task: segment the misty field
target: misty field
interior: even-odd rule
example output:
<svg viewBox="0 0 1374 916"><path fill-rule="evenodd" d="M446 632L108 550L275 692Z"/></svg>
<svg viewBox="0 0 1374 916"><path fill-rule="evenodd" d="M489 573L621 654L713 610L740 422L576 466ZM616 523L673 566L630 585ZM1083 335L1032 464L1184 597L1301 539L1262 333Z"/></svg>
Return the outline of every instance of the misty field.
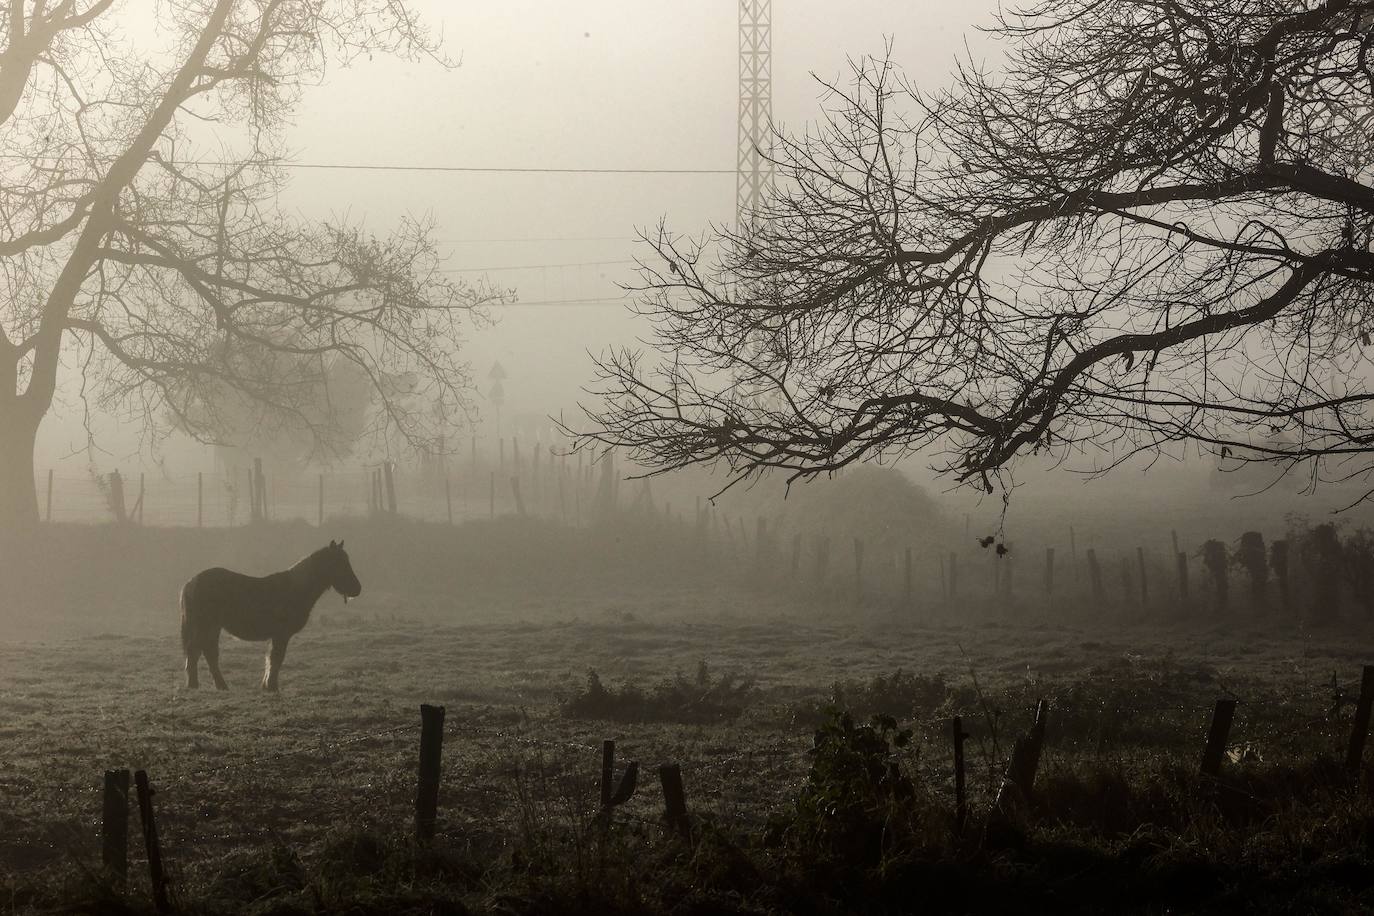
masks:
<svg viewBox="0 0 1374 916"><path fill-rule="evenodd" d="M175 899L191 912L397 911L833 912L906 909L918 887L928 909L957 911L1014 900L1025 909L1355 911L1373 903L1374 804L1341 768L1370 635L1365 628L1324 633L1237 614L1226 620L964 620L949 606L901 611L798 596L673 560L671 546L632 531L584 535L538 564L488 562L488 573L465 594L444 594L433 582L373 569L357 548L363 598L348 605L329 592L287 655L279 696L258 690L265 646L223 639L221 660L230 691L184 689L171 571L131 580L66 582L67 604L46 610L22 589L0 652L0 888L5 912L151 908L136 809L130 821L130 887L122 892L100 873L100 785L107 767L148 770ZM843 806L812 748L833 707L851 710L856 724L882 712L913 732L911 741L888 748L912 800L889 817L875 863L814 815ZM1040 697L1050 701L1048 736L1025 834L994 839L983 825L1012 747ZM438 834L432 849L412 842L421 702L447 707ZM604 829L595 821L602 738L617 739L617 778L629 760L640 761L638 789ZM1221 696L1240 700L1221 784L1196 774L1212 704ZM690 845L664 829L658 764L680 763L694 831ZM170 551L194 567L198 550L225 552L228 540L127 532L127 559ZM950 716L961 715L967 732L970 826L954 837ZM307 528L267 532L232 549L273 551L314 536ZM511 538L537 543L529 529L491 527L480 534L496 553ZM612 576L606 556L629 565ZM662 569L647 557L668 551Z"/></svg>

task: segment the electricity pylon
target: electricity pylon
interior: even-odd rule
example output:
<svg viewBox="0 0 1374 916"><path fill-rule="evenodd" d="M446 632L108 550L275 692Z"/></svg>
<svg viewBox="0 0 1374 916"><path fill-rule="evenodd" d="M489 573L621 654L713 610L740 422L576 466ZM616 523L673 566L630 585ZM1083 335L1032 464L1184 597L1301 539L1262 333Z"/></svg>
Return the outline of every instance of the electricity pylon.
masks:
<svg viewBox="0 0 1374 916"><path fill-rule="evenodd" d="M739 94L736 226L743 232L751 214L760 202L773 167L765 158L771 126L772 79L771 58L771 0L740 0L739 25Z"/></svg>

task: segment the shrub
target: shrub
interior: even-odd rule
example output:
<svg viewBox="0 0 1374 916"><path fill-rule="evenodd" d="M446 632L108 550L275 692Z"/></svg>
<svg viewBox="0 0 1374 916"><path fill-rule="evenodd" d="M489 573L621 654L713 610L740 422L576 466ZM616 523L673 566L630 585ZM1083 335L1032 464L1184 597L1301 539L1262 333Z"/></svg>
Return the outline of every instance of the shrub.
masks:
<svg viewBox="0 0 1374 916"><path fill-rule="evenodd" d="M896 752L910 741L912 731L901 729L893 716L873 715L867 724L857 725L850 714L831 708L827 720L815 732L809 775L791 811L771 818L768 830L770 838L806 855L827 859L838 865L864 868L877 865L891 850L916 850L911 842L925 796L918 793L916 784L903 772Z"/></svg>
<svg viewBox="0 0 1374 916"><path fill-rule="evenodd" d="M589 670L586 686L581 692L562 700L559 713L568 718L597 719L626 722L643 721L686 723L703 723L731 720L739 717L757 694L754 678L726 673L713 678L705 660L699 663L695 678L688 678L681 671L661 681L647 692L632 683L613 688L605 685L595 670Z"/></svg>
<svg viewBox="0 0 1374 916"><path fill-rule="evenodd" d="M951 688L943 674L919 675L899 668L889 675L878 675L866 681L846 680L833 682L828 698L823 701L803 701L792 707L792 719L796 722L817 725L829 719L832 710L841 710L861 719L882 713L923 718L954 707L969 705L974 701L972 690Z"/></svg>

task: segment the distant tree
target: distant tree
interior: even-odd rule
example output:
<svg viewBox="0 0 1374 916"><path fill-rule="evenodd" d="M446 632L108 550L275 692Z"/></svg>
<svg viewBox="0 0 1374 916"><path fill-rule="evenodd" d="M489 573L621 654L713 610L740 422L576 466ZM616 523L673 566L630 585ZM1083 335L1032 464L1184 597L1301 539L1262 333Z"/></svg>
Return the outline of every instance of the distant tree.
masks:
<svg viewBox="0 0 1374 916"><path fill-rule="evenodd" d="M84 396L152 429L171 415L186 430L209 442L228 435L222 405L228 394L329 437L311 407L331 365L345 359L370 381L391 430L415 443L434 443L466 408L470 378L455 349L460 331L489 294L446 279L427 225L412 219L384 240L342 223L307 224L276 206L284 183L281 136L306 86L318 82L328 64L381 54L443 62L438 47L404 0L163 0L150 9L103 0L14 1L0 20L0 128L5 135L0 177L0 529L15 529L37 519L33 451L38 426L53 406L63 362L81 374ZM385 378L413 372L419 389L449 406L448 415L437 418L388 393ZM126 17L156 12L156 37L125 34Z"/></svg>
<svg viewBox="0 0 1374 916"><path fill-rule="evenodd" d="M1101 448L1100 471L1134 454L1189 442L1236 459L1365 474L1374 448L1367 348L1374 316L1374 123L1373 0L1045 0L1001 17L992 33L1007 43L1003 64L992 73L967 64L946 91L926 95L906 84L892 59L859 61L851 86L831 88L826 119L810 135L775 138L776 189L744 225L695 242L661 230L649 240L657 256L643 271L641 310L652 320L658 359L622 349L601 357L588 440L630 448L636 461L655 469L725 461L737 480L773 468L806 478L881 454L936 453L937 470L989 490L1020 455Z"/></svg>

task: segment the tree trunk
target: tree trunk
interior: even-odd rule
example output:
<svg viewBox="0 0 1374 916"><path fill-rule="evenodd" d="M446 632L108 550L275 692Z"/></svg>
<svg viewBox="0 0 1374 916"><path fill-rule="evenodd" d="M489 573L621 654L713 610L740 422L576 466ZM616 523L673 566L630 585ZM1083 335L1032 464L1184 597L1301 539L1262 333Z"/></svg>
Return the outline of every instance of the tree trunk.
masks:
<svg viewBox="0 0 1374 916"><path fill-rule="evenodd" d="M22 534L35 528L39 522L38 498L35 477L34 452L37 424L24 417L22 409L11 410L6 408L19 406L13 398L10 405L0 405L0 428L4 429L0 437L0 534Z"/></svg>

